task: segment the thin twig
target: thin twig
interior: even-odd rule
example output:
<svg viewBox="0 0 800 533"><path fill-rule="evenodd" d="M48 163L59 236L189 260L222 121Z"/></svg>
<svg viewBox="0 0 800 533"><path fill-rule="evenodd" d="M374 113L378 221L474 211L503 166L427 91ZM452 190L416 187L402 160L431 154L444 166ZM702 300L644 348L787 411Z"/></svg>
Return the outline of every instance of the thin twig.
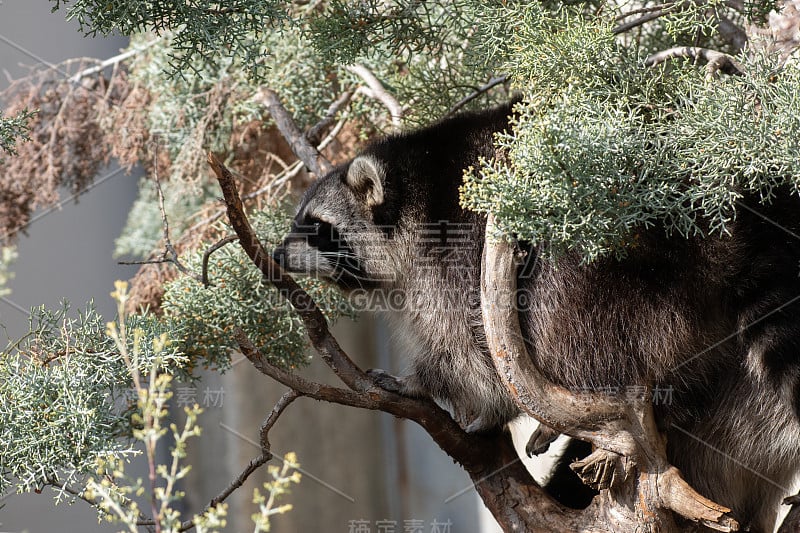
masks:
<svg viewBox="0 0 800 533"><path fill-rule="evenodd" d="M617 21L621 21L631 16L643 14L648 14L657 11L664 11L671 8L676 4L673 2L669 2L667 3L644 7L632 10L621 14L614 19Z"/></svg>
<svg viewBox="0 0 800 533"><path fill-rule="evenodd" d="M165 248L162 258L170 260L183 274L191 276L198 280L198 276L192 272L180 262L178 254L170 240L168 218L166 213L164 196L157 173L154 176L154 182L157 190L159 210L162 218L162 229Z"/></svg>
<svg viewBox="0 0 800 533"><path fill-rule="evenodd" d="M211 255L216 251L226 245L239 239L237 235L230 235L225 237L207 249L203 256L202 265L201 281L206 288L212 285L209 280L208 275L208 263Z"/></svg>
<svg viewBox="0 0 800 533"><path fill-rule="evenodd" d="M485 84L477 89L472 93L459 101L445 114L445 118L453 115L466 105L483 94L487 93L491 89L499 85L504 84L508 81L508 75L503 75L501 76L493 77Z"/></svg>
<svg viewBox="0 0 800 533"><path fill-rule="evenodd" d="M268 436L269 432L288 406L295 400L303 395L296 390L291 389L282 396L273 408L269 415L262 424L260 430L260 443L262 450L262 455L271 455L271 447Z"/></svg>
<svg viewBox="0 0 800 533"><path fill-rule="evenodd" d="M660 9L658 10L623 24L617 26L612 29L612 34L620 34L628 31L660 17L668 12Z"/></svg>
<svg viewBox="0 0 800 533"><path fill-rule="evenodd" d="M262 424L260 429L261 453L258 457L251 459L248 464L237 477L205 506L205 510L212 509L224 501L234 492L241 487L252 474L262 466L271 460L273 456L271 452L267 436L269 431L279 418L289 404L302 395L298 392L292 389L283 395L275 405L267 418ZM182 523L178 531L183 532L191 529L195 527L194 520L187 520ZM252 352L257 353L254 347Z"/></svg>
<svg viewBox="0 0 800 533"><path fill-rule="evenodd" d="M250 200L272 190L280 187L295 177L303 169L304 165L302 161L297 161L279 173L266 185L243 196L242 200ZM199 224L215 220L221 216L225 210L221 210L210 218L200 222Z"/></svg>
<svg viewBox="0 0 800 533"><path fill-rule="evenodd" d="M76 489L66 484L61 484L56 478L48 478L45 483L54 489L58 489L82 500L86 502L93 507L99 509L99 502L85 496L85 491ZM145 527L148 532L152 532L155 521L149 520L140 512L136 525Z"/></svg>
<svg viewBox="0 0 800 533"><path fill-rule="evenodd" d="M224 489L216 496L210 500L205 507L203 512L213 508L224 501L234 492L242 486L252 473L253 473L270 460L273 456L262 454L251 460L239 475ZM178 530L180 532L187 531L193 529L196 525L193 519L182 522Z"/></svg>
<svg viewBox="0 0 800 533"><path fill-rule="evenodd" d="M158 258L142 260L132 260L128 261L124 260L117 261L117 265L143 265L166 264L174 264L173 258L165 258L161 257L163 258Z"/></svg>
<svg viewBox="0 0 800 533"><path fill-rule="evenodd" d="M127 50L127 51L102 61L96 65L85 69L77 73L69 78L69 82L73 83L77 83L80 79L100 72L109 66L116 65L141 52L149 48L159 42L161 39L160 37L150 41L139 47Z"/></svg>
<svg viewBox="0 0 800 533"><path fill-rule="evenodd" d="M121 265L141 265L170 263L176 266L180 272L198 281L204 281L201 276L193 272L182 263L177 252L170 239L169 230L169 225L164 202L164 194L156 173L154 180L158 197L159 208L162 220L162 233L165 247L160 257L136 261L117 261Z"/></svg>
<svg viewBox="0 0 800 533"><path fill-rule="evenodd" d="M336 138L343 128L347 120L347 116L345 115L340 119L334 127L329 133L319 144L317 148L319 150L323 150Z"/></svg>
<svg viewBox="0 0 800 533"><path fill-rule="evenodd" d="M337 113L351 101L353 95L353 91L346 91L330 105L322 119L318 123L308 130L306 137L312 145L319 145L321 136L324 130L335 122Z"/></svg>

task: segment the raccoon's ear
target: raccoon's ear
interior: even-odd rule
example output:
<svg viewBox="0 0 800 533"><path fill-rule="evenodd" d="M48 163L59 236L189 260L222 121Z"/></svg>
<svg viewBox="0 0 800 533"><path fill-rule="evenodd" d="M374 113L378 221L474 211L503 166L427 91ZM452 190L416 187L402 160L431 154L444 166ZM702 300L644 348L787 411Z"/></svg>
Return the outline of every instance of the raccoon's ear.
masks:
<svg viewBox="0 0 800 533"><path fill-rule="evenodd" d="M384 200L384 195L383 182L385 178L385 173L382 164L374 158L369 156L359 156L354 159L350 165L346 177L346 184L353 189L356 194L363 196L368 207L371 207L382 204Z"/></svg>

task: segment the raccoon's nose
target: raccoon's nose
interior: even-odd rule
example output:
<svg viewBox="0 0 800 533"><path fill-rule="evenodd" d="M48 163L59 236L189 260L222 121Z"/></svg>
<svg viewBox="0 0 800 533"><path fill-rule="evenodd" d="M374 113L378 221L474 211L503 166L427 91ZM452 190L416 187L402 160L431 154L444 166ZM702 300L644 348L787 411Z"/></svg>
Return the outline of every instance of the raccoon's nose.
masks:
<svg viewBox="0 0 800 533"><path fill-rule="evenodd" d="M287 269L288 266L286 261L287 257L285 246L281 245L274 249L272 256L273 260L284 269Z"/></svg>

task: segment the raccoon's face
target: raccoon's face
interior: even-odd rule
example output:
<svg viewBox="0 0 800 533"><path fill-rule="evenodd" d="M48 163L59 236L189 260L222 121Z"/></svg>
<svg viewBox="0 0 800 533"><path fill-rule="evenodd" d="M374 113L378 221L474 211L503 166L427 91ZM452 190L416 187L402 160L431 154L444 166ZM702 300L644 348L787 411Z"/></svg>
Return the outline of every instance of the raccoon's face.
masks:
<svg viewBox="0 0 800 533"><path fill-rule="evenodd" d="M390 241L389 236L392 232L375 225L374 211L384 205L385 169L378 160L370 156L359 156L350 163L335 170L314 183L304 195L288 235L272 256L286 271L305 274L332 281L345 290L360 288L375 288L392 276Z"/></svg>

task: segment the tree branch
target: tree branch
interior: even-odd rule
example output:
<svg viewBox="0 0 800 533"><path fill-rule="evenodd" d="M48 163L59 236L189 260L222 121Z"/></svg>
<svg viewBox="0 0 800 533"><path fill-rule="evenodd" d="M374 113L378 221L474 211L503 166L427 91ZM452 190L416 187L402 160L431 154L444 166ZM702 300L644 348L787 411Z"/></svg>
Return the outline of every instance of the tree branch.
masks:
<svg viewBox="0 0 800 533"><path fill-rule="evenodd" d="M618 25L612 29L612 33L616 35L617 34L623 33L656 19L666 14L669 11L665 9L658 9L629 22Z"/></svg>
<svg viewBox="0 0 800 533"><path fill-rule="evenodd" d="M177 252L170 239L169 224L165 208L164 195L157 174L154 178L158 199L159 210L162 218L162 228L164 244L165 249L162 253L160 258L153 259L142 261L120 261L117 263L122 265L147 264L154 264L171 263L175 265L181 273L194 279L202 282L204 277L193 272L184 265L180 260Z"/></svg>
<svg viewBox="0 0 800 533"><path fill-rule="evenodd" d="M260 430L260 443L262 450L262 454L271 453L271 447L268 436L269 432L288 406L295 400L303 395L294 389L290 389L280 398L267 418L262 424Z"/></svg>
<svg viewBox="0 0 800 533"><path fill-rule="evenodd" d="M392 123L396 129L400 129L404 112L402 107L393 94L388 92L372 71L360 64L346 67L347 70L359 76L366 84L369 91L366 94L382 103L386 107L390 114Z"/></svg>
<svg viewBox="0 0 800 533"><path fill-rule="evenodd" d="M675 58L686 58L696 60L702 60L707 62L707 72L710 77L720 70L724 73L732 75L745 73L743 65L734 58L724 53L706 48L696 47L674 47L659 52L648 57L645 61L646 66L651 67Z"/></svg>
<svg viewBox="0 0 800 533"><path fill-rule="evenodd" d="M262 447L267 442L266 433L288 403L297 395L349 406L381 411L414 421L426 430L441 449L466 469L480 496L505 530L568 532L585 529L591 523L594 531L617 532L619 523L635 528L637 516L634 512L650 512L651 508L628 501L621 503L610 499L608 490L583 512L565 509L547 495L535 482L515 451L509 435L501 431L476 434L466 433L449 414L430 400L405 397L380 388L356 367L331 335L323 318L307 294L272 261L252 233L230 172L210 153L209 161L217 176L223 191L230 221L239 236L239 242L253 261L292 303L308 331L313 346L349 389L339 388L310 381L271 364L253 345L241 329L235 329L234 336L242 352L258 370L293 390L283 397L262 427ZM651 468L652 481L643 486L651 491L647 501L679 508L670 498L659 495L660 490L673 494L673 480L680 479L676 472L665 469L656 471ZM630 520L609 524L607 512L613 503L613 512L623 509ZM716 519L721 512L709 502L712 507L706 514ZM609 437L596 439L611 446L620 440ZM635 445L630 437L622 450L634 449ZM621 410L609 404L608 411L617 416ZM573 406L586 407L585 403L573 402ZM692 513L699 515L692 506Z"/></svg>
<svg viewBox="0 0 800 533"><path fill-rule="evenodd" d="M234 331L234 336L241 352L253 365L257 370L302 395L323 401L367 409L379 409L379 404L367 396L361 395L358 391L339 388L308 380L292 372L287 371L270 363L257 349L248 338L244 331L237 327ZM370 388L375 388L370 382Z"/></svg>
<svg viewBox="0 0 800 533"><path fill-rule="evenodd" d="M208 277L208 263L211 255L216 251L226 245L239 239L237 235L230 235L225 237L207 249L203 255L202 264L201 281L207 289L211 284Z"/></svg>
<svg viewBox="0 0 800 533"><path fill-rule="evenodd" d="M84 501L94 508L99 510L100 508L98 500L92 499L85 496L85 491L76 489L66 484L62 484L55 478L48 478L45 484L50 486L55 490L59 490L71 495ZM144 527L149 532L153 532L155 523L153 520L149 520L139 511L138 516L137 525Z"/></svg>
<svg viewBox="0 0 800 533"><path fill-rule="evenodd" d="M573 393L548 381L535 365L527 352L520 328L516 304L516 287L517 263L512 245L494 237L498 232L493 216L488 216L481 285L481 304L487 341L498 373L521 408L545 424L573 436L592 442L598 449L585 460L572 466L585 481L595 481L600 489L614 485L616 490L604 492L594 500L587 513L595 511L601 516L600 507L612 507L616 520L616 527L623 530L679 531L670 510L684 517L722 531L732 531L739 526L728 514L730 510L699 495L682 478L680 474L666 459L666 443L657 428L651 404L644 399L628 402L605 395ZM608 527L607 515L595 527Z"/></svg>
<svg viewBox="0 0 800 533"><path fill-rule="evenodd" d="M208 161L216 175L222 190L226 204L228 217L242 247L253 262L262 272L290 302L308 328L308 334L312 344L335 373L351 390L364 391L373 386L373 382L344 352L329 332L327 321L315 303L291 277L284 273L265 250L244 214L242 202L231 173L213 154L209 152Z"/></svg>
<svg viewBox="0 0 800 533"><path fill-rule="evenodd" d="M130 49L120 54L99 62L95 66L87 68L75 74L69 78L69 82L73 83L77 83L81 78L93 75L102 71L109 66L116 65L149 48L162 40L162 37L158 37L150 41L139 47Z"/></svg>
<svg viewBox="0 0 800 533"><path fill-rule="evenodd" d="M207 157L216 174L222 190L231 224L239 236L239 242L253 262L290 302L297 311L306 328L312 345L322 356L324 361L351 390L315 383L270 364L256 349L241 330L234 330L235 337L243 353L258 370L303 395L325 401L369 409L378 409L416 422L428 431L441 448L471 472L482 474L486 469L488 442L484 436L466 434L449 414L430 400L404 397L380 388L343 352L329 330L324 317L308 294L270 258L259 242L245 216L231 173L212 153ZM531 478L528 482L535 484Z"/></svg>
<svg viewBox="0 0 800 533"><path fill-rule="evenodd" d="M499 85L504 84L509 80L507 75L492 77L487 83L477 89L472 93L462 99L450 108L444 116L445 118L453 115L470 102L489 91L493 88Z"/></svg>
<svg viewBox="0 0 800 533"><path fill-rule="evenodd" d="M307 131L306 136L307 140L313 145L319 146L323 131L335 122L337 113L350 102L353 95L353 91L347 90L329 106L324 116L320 121Z"/></svg>
<svg viewBox="0 0 800 533"><path fill-rule="evenodd" d="M230 495L241 487L246 481L252 473L272 459L273 455L271 452L267 436L268 432L278 419L289 404L302 395L294 390L290 390L280 398L268 417L261 426L260 434L261 454L257 457L251 460L239 475L224 489L205 506L205 510L213 508L227 499ZM196 525L194 520L187 520L182 523L178 531L182 532L193 529Z"/></svg>
<svg viewBox="0 0 800 533"><path fill-rule="evenodd" d="M280 132L289 143L293 151L297 156L316 176L320 177L330 172L334 168L331 164L309 141L303 133L298 129L289 113L282 104L277 94L269 89L262 89L258 95L268 109Z"/></svg>

